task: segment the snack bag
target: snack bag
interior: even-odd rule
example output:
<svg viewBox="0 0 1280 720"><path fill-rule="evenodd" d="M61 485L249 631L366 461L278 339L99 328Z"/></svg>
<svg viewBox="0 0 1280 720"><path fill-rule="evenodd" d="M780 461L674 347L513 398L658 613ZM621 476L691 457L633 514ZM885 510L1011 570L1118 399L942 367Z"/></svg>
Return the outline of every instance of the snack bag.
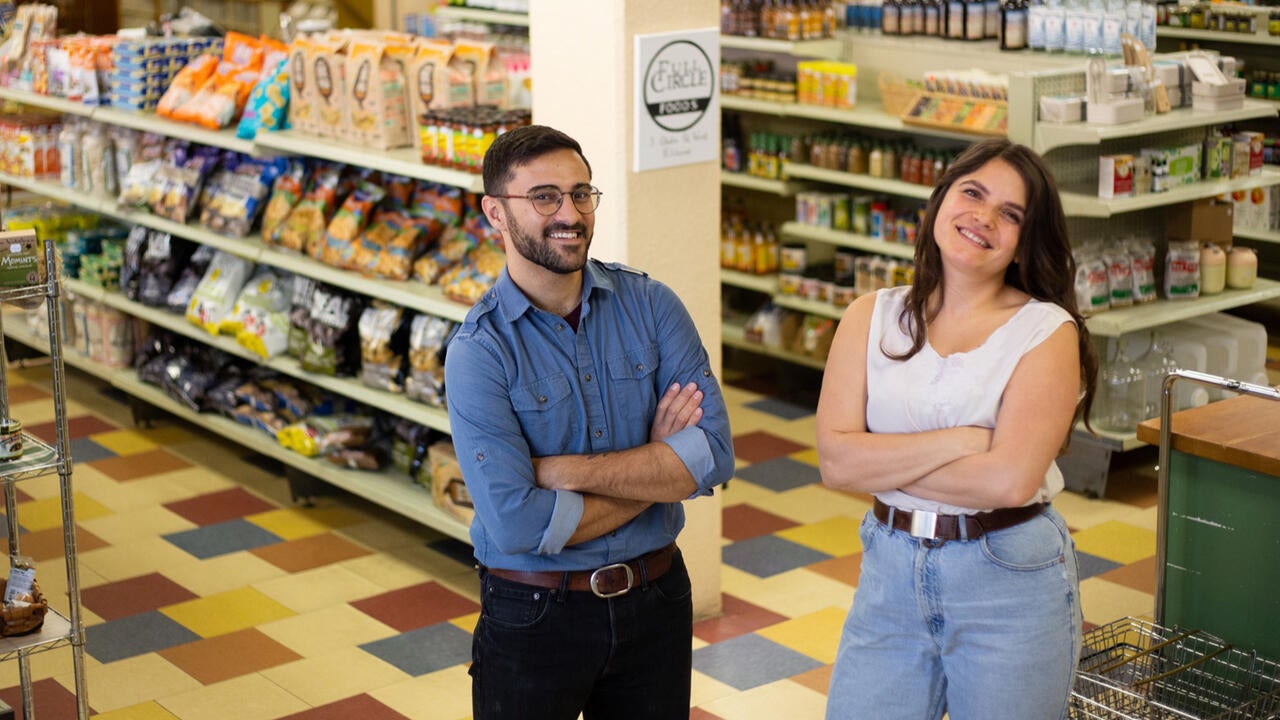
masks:
<svg viewBox="0 0 1280 720"><path fill-rule="evenodd" d="M454 323L446 319L424 314L415 315L411 322L409 338L409 374L405 384L405 391L408 397L430 405L443 406L445 402L444 389L444 368L443 353L448 340L454 330Z"/></svg>
<svg viewBox="0 0 1280 720"><path fill-rule="evenodd" d="M284 129L288 122L287 111L290 95L290 88L287 58L282 58L268 71L262 75L250 95L237 128L237 138L254 140L258 131Z"/></svg>
<svg viewBox="0 0 1280 720"><path fill-rule="evenodd" d="M392 392L403 392L405 376L404 362L408 344L409 325L404 321L404 312L402 308L381 303L375 303L365 309L360 319L358 327L361 347L361 380L365 385Z"/></svg>
<svg viewBox="0 0 1280 720"><path fill-rule="evenodd" d="M232 312L235 301L254 268L253 262L219 250L215 256L187 307L186 318L191 322L204 328L212 334L218 334L223 322Z"/></svg>
<svg viewBox="0 0 1280 720"><path fill-rule="evenodd" d="M156 110L157 114L165 117L174 118L174 112L193 98L200 89L212 76L218 65L218 59L211 55L200 55L181 69L160 100Z"/></svg>
<svg viewBox="0 0 1280 720"><path fill-rule="evenodd" d="M323 165L316 169L311 188L307 194L290 213L279 232L278 243L280 247L301 252L310 247L322 247L324 234L330 215L336 206L338 195L338 187L341 180L341 166Z"/></svg>
<svg viewBox="0 0 1280 720"><path fill-rule="evenodd" d="M385 194L381 187L366 181L348 197L327 227L323 245L307 247L309 254L334 267L346 268L349 264L352 254L355 241L365 224L373 208Z"/></svg>
<svg viewBox="0 0 1280 720"><path fill-rule="evenodd" d="M280 229L290 212L303 196L309 174L308 163L300 159L290 159L285 171L278 176L273 184L272 193L264 211L262 225L262 240L268 244L277 244Z"/></svg>

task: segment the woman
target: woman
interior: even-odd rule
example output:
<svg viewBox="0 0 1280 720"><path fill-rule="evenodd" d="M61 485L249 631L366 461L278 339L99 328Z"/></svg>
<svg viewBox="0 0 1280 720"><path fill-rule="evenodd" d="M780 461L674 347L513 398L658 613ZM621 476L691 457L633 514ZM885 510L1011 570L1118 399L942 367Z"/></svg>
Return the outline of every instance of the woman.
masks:
<svg viewBox="0 0 1280 720"><path fill-rule="evenodd" d="M832 488L874 494L877 501L860 528L863 551L861 578L841 640L829 692L828 720L935 720L947 712L952 720L1065 718L1071 679L1078 654L1082 621L1074 547L1063 519L1047 503L1064 485L1054 461L1075 423L1091 406L1098 363L1073 294L1074 267L1056 184L1041 158L1026 147L995 138L972 145L943 175L929 198L916 248L914 284L862 296L845 311L832 345L818 408L817 445L824 484Z"/></svg>

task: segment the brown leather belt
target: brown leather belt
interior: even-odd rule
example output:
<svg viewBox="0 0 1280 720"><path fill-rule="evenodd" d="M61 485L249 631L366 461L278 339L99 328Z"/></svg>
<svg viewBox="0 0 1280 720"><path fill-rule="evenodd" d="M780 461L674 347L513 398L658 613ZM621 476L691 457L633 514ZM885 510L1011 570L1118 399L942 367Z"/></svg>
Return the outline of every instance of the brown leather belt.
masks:
<svg viewBox="0 0 1280 720"><path fill-rule="evenodd" d="M889 525L894 529L910 533L914 537L942 542L965 539L974 540L985 534L1017 525L1041 514L1048 504L1042 503L1014 508L1006 508L970 515L947 515L924 511L914 511L892 508L876 498L873 507L874 516L883 524ZM963 523L964 535L960 534Z"/></svg>
<svg viewBox="0 0 1280 720"><path fill-rule="evenodd" d="M616 597L625 594L638 584L654 581L661 577L670 569L677 546L673 543L627 562L611 564L594 570L574 571L523 571L486 567L488 574L510 581L542 588L557 589L564 587L572 591L589 591L602 598Z"/></svg>

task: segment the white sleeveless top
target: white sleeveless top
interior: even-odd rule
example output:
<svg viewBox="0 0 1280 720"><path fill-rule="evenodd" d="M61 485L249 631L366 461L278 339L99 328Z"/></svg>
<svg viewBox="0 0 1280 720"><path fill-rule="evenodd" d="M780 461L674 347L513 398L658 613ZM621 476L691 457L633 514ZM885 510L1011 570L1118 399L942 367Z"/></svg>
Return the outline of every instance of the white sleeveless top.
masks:
<svg viewBox="0 0 1280 720"><path fill-rule="evenodd" d="M994 428L1004 390L1020 358L1044 340L1064 323L1073 322L1069 313L1058 305L1032 299L992 333L983 344L972 350L941 357L927 341L918 353L906 361L892 360L882 350L898 355L911 347L911 337L899 326L899 317L910 287L902 286L878 291L868 337L866 426L873 433L908 433L966 426ZM970 514L991 508L968 508L933 502L895 490L876 494L884 503L902 509L931 511L948 514ZM1063 477L1055 462L1049 463L1040 492L1028 503L1047 502L1064 488Z"/></svg>

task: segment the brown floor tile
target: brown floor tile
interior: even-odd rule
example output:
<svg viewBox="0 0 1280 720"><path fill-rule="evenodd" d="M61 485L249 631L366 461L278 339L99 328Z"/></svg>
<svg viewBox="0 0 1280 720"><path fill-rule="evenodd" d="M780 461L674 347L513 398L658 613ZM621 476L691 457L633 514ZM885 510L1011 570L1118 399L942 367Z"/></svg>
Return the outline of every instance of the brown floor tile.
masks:
<svg viewBox="0 0 1280 720"><path fill-rule="evenodd" d="M158 609L162 607L194 599L198 596L157 572L81 590L82 605L97 615L108 621Z"/></svg>
<svg viewBox="0 0 1280 720"><path fill-rule="evenodd" d="M354 607L381 622L402 632L436 624L479 611L480 605L434 582L427 582L350 603Z"/></svg>
<svg viewBox="0 0 1280 720"><path fill-rule="evenodd" d="M88 437L96 433L112 431L120 428L93 415L82 415L68 419L68 438L72 440ZM52 422L46 422L27 428L28 432L47 443L52 444L56 442L56 424Z"/></svg>
<svg viewBox="0 0 1280 720"><path fill-rule="evenodd" d="M37 561L60 559L65 555L63 531L61 527L23 533L20 537L21 553ZM76 538L77 551L81 553L108 546L107 542L81 527L77 527Z"/></svg>
<svg viewBox="0 0 1280 720"><path fill-rule="evenodd" d="M251 550L252 553L290 573L296 573L329 564L370 554L370 551L333 533L326 533L309 537L270 545Z"/></svg>
<svg viewBox="0 0 1280 720"><path fill-rule="evenodd" d="M109 458L88 463L115 480L123 482L190 467L190 463L162 449L156 449L140 453Z"/></svg>
<svg viewBox="0 0 1280 720"><path fill-rule="evenodd" d="M279 720L348 720L352 718L363 720L409 720L404 716L369 696L363 694L336 702L313 708L303 712L287 716Z"/></svg>
<svg viewBox="0 0 1280 720"><path fill-rule="evenodd" d="M825 665L795 676L791 677L790 680L824 695L828 694L833 665Z"/></svg>
<svg viewBox="0 0 1280 720"><path fill-rule="evenodd" d="M744 503L724 508L722 514L722 537L737 542L798 526L796 522L773 514Z"/></svg>
<svg viewBox="0 0 1280 720"><path fill-rule="evenodd" d="M76 702L73 694L52 678L37 681L32 684L33 702L38 718L76 718ZM17 685L0 690L0 699L14 710L14 717L19 720L23 719L21 687Z"/></svg>
<svg viewBox="0 0 1280 720"><path fill-rule="evenodd" d="M18 404L34 400L48 399L52 396L48 391L35 385L25 383L8 387L8 399L11 404Z"/></svg>
<svg viewBox="0 0 1280 720"><path fill-rule="evenodd" d="M691 708L689 718L689 720L722 720L720 717L700 708Z"/></svg>
<svg viewBox="0 0 1280 720"><path fill-rule="evenodd" d="M695 623L693 630L694 635L705 642L714 643L740 636L785 621L787 617L765 609L731 595L722 593L722 614L717 617Z"/></svg>
<svg viewBox="0 0 1280 720"><path fill-rule="evenodd" d="M1155 594L1156 588L1155 578L1156 570L1156 557L1152 556L1112 570L1102 574L1100 578L1143 592Z"/></svg>
<svg viewBox="0 0 1280 720"><path fill-rule="evenodd" d="M277 509L276 506L240 488L234 488L166 504L166 508L193 523L200 526L215 524L243 517L257 513Z"/></svg>
<svg viewBox="0 0 1280 720"><path fill-rule="evenodd" d="M242 630L162 650L158 654L203 684L208 685L302 659L298 654L254 628ZM365 717L361 715L353 715L349 717Z"/></svg>
<svg viewBox="0 0 1280 720"><path fill-rule="evenodd" d="M735 456L752 464L769 460L802 450L808 449L808 447L764 431L757 431L733 437Z"/></svg>
<svg viewBox="0 0 1280 720"><path fill-rule="evenodd" d="M836 580L843 583L856 587L860 575L861 553L833 558L809 565L806 569Z"/></svg>

